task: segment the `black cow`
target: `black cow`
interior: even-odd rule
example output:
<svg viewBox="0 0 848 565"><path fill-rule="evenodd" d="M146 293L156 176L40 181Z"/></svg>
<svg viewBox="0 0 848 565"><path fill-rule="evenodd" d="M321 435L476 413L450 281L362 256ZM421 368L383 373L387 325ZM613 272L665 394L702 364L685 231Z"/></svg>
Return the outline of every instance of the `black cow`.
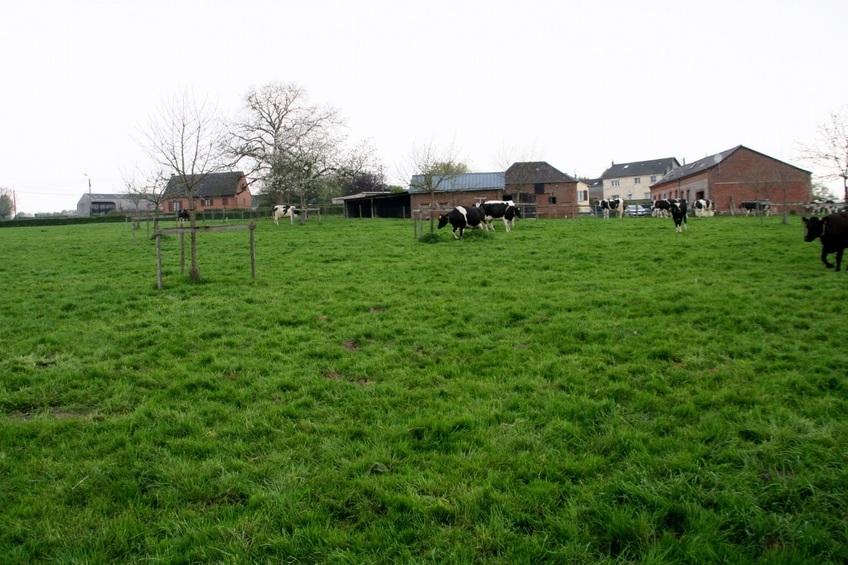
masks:
<svg viewBox="0 0 848 565"><path fill-rule="evenodd" d="M516 218L520 218L520 210L514 205L514 201L487 201L482 204L477 205L484 211L484 220L486 229L490 228L495 231L494 225L492 223L494 219L502 219L504 223L506 232L510 232Z"/></svg>
<svg viewBox="0 0 848 565"><path fill-rule="evenodd" d="M652 215L656 217L665 218L669 215L671 207L671 202L667 199L661 199L654 202L652 206Z"/></svg>
<svg viewBox="0 0 848 565"><path fill-rule="evenodd" d="M687 218L688 214L687 207L687 203L685 199L679 198L681 199L670 199L670 209L675 226L677 232L682 232L684 229L688 231Z"/></svg>
<svg viewBox="0 0 848 565"><path fill-rule="evenodd" d="M483 209L476 206L462 207L464 206L458 206L439 218L438 228L441 229L450 222L455 239L461 239L465 228L467 227L481 229L485 229L484 213ZM455 232L459 228L459 237Z"/></svg>
<svg viewBox="0 0 848 565"><path fill-rule="evenodd" d="M190 217L189 210L183 208L178 211L177 218L178 223L180 222L189 221Z"/></svg>
<svg viewBox="0 0 848 565"><path fill-rule="evenodd" d="M751 212L753 212L757 215L762 212L767 218L770 214L770 203L766 201L742 201L739 206L740 209L744 209L746 212L746 216L750 215Z"/></svg>
<svg viewBox="0 0 848 565"><path fill-rule="evenodd" d="M624 201L620 198L613 199L603 199L600 203L602 210L604 218L609 218L610 214L610 211L617 212L619 217L623 217L624 205Z"/></svg>
<svg viewBox="0 0 848 565"><path fill-rule="evenodd" d="M827 259L827 254L836 253L836 261L835 270L840 271L844 249L848 246L848 212L839 212L820 219L816 217L802 218L805 226L805 242L811 242L818 238L821 239L822 246L821 259L827 268L835 268Z"/></svg>

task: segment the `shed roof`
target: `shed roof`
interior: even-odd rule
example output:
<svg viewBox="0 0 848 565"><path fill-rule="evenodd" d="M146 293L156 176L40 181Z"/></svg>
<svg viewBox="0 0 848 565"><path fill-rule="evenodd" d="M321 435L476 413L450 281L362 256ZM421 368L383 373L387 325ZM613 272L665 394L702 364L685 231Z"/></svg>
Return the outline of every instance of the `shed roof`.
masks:
<svg viewBox="0 0 848 565"><path fill-rule="evenodd" d="M211 173L203 175L187 175L189 184L193 184L193 194L195 198L205 198L237 195L240 181L245 175L240 171L235 172ZM188 197L187 191L182 176L172 175L169 180L165 190L165 199Z"/></svg>
<svg viewBox="0 0 848 565"><path fill-rule="evenodd" d="M505 185L504 180L504 173L500 172L491 172L489 173L464 173L453 175L434 175L434 179L433 184L437 187L436 192L462 192L486 190L503 190ZM409 193L422 193L427 191L421 188L424 184L424 175L419 174L412 177L409 188Z"/></svg>

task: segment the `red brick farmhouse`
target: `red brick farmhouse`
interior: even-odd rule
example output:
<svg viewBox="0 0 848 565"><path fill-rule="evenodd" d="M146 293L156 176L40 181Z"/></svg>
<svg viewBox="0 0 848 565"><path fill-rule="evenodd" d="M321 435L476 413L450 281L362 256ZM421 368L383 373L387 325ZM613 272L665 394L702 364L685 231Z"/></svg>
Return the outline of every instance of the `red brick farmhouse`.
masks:
<svg viewBox="0 0 848 565"><path fill-rule="evenodd" d="M736 212L742 201L767 201L771 203L773 212L781 212L785 209L799 213L803 213L803 204L810 202L812 197L811 173L740 145L733 148L675 168L650 187L652 201L667 198L684 198L690 202L700 199L713 200L718 213Z"/></svg>

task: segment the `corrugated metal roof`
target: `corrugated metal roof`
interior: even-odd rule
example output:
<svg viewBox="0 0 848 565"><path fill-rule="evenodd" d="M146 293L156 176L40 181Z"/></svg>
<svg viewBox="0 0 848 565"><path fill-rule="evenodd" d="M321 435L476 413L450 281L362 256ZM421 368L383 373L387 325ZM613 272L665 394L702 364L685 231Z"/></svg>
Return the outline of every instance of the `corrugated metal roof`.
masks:
<svg viewBox="0 0 848 565"><path fill-rule="evenodd" d="M503 172L493 172L491 173L465 173L454 175L434 175L433 182L437 192L459 192L483 190L503 190L505 185ZM413 175L409 188L409 193L422 193L427 191L421 187L425 186L425 175Z"/></svg>

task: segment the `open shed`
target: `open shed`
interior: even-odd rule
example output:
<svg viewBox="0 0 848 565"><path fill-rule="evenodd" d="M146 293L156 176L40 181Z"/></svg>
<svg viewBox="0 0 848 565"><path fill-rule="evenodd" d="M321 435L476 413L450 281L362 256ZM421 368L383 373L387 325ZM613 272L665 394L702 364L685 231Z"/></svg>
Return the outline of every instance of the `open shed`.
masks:
<svg viewBox="0 0 848 565"><path fill-rule="evenodd" d="M411 214L410 195L406 190L402 192L365 192L333 199L333 203L342 203L344 207L344 217L349 218L409 218Z"/></svg>

